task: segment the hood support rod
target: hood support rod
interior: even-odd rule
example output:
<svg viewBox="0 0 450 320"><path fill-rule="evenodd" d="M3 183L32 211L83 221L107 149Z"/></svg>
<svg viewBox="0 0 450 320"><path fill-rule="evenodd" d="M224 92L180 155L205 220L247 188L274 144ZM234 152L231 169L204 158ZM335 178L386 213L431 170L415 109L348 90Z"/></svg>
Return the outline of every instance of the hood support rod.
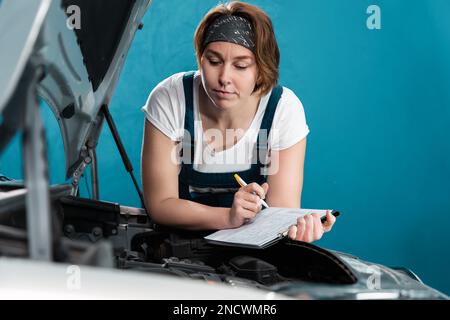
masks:
<svg viewBox="0 0 450 320"><path fill-rule="evenodd" d="M118 132L112 117L106 104L102 104L101 110L107 122L121 157L123 162L126 169L129 173L140 198L142 207L145 209L145 205L142 193L138 185L133 172L133 168L131 162L128 157L124 147L121 140Z"/></svg>

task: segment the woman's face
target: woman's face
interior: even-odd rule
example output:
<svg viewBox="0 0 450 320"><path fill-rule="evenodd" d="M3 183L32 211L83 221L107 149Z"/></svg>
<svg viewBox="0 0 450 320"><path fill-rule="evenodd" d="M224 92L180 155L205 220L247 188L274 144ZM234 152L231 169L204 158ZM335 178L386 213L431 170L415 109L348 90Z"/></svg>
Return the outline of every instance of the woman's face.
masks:
<svg viewBox="0 0 450 320"><path fill-rule="evenodd" d="M256 84L258 73L255 57L252 51L240 45L227 42L212 42L207 45L201 58L201 72L204 89L211 100L216 107L222 109L228 109L245 104L251 96Z"/></svg>

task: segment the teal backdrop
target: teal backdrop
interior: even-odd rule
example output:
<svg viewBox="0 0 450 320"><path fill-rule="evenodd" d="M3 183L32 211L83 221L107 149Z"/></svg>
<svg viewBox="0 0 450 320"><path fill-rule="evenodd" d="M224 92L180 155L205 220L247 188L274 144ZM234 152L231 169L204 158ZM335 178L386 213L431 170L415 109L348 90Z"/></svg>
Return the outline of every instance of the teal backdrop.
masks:
<svg viewBox="0 0 450 320"><path fill-rule="evenodd" d="M403 0L360 0L344 1L334 0L282 1L250 1L263 8L272 18L281 53L280 83L292 89L303 103L311 132L308 139L302 206L306 208L334 208L343 212L332 231L316 244L329 248L354 254L364 259L392 266L404 266L410 268L429 285L450 294L450 86L450 0L409 1ZM195 28L204 14L216 4L217 0L154 0L144 19L144 29L138 32L129 53L110 108L137 176L140 177L140 155L144 118L140 110L152 88L161 80L177 72L197 69L192 41ZM101 199L139 206L139 199L123 166L110 132L104 127L98 149ZM51 183L64 181L64 155L57 124L48 108L42 109L47 128ZM18 179L22 178L19 141L17 136L0 159L0 172ZM365 23L370 15L365 12L370 4L377 4L381 10L381 29L370 30ZM88 197L89 191L82 181L82 194Z"/></svg>

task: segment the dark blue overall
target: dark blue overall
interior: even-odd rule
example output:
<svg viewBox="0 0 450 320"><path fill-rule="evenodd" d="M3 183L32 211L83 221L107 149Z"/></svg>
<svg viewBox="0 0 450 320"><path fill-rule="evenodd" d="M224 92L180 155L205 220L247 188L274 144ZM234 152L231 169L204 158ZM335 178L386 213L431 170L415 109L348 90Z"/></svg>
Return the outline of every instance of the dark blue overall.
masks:
<svg viewBox="0 0 450 320"><path fill-rule="evenodd" d="M264 166L260 159L264 160L268 148L266 139L260 137L268 137L277 105L282 93L282 87L278 86L274 87L270 97L261 123L260 130L266 130L267 134L263 135L258 135L258 139L256 144L257 158L256 163L252 163L250 169L238 172L220 173L205 173L197 171L193 169L193 163L195 151L194 134L193 92L193 86L194 72L189 72L184 75L183 80L186 107L184 131L189 133L190 137L190 141L183 141L183 149L190 146L190 161L186 162L182 161L178 182L179 182L179 198L193 201L207 205L217 207L231 207L234 196L234 192L213 193L209 192L202 193L189 191L189 186L201 188L213 187L214 188L238 188L240 187L234 178L234 173L238 173L242 179L248 183L255 182L262 185L266 180L266 176L261 174L261 170Z"/></svg>

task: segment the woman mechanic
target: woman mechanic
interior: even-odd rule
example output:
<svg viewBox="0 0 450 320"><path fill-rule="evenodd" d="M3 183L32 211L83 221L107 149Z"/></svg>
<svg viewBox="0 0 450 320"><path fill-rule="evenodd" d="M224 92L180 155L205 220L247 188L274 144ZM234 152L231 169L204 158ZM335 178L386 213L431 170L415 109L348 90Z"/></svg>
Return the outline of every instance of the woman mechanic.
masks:
<svg viewBox="0 0 450 320"><path fill-rule="evenodd" d="M300 208L306 143L306 137L309 132L302 103L292 90L278 85L279 51L271 20L260 8L246 3L234 1L226 4L221 4L210 10L201 21L195 32L194 41L198 66L198 71L176 73L158 84L151 92L143 109L146 117L142 150L142 179L145 204L154 221L160 224L191 230L215 230L239 227L257 215L262 209L260 199L264 199L269 206ZM308 242L320 239L324 233L330 231L336 218L327 212L327 220L323 224L316 213L298 219L296 224L290 227L288 235L291 239ZM240 188L234 177L235 172L249 184Z"/></svg>

